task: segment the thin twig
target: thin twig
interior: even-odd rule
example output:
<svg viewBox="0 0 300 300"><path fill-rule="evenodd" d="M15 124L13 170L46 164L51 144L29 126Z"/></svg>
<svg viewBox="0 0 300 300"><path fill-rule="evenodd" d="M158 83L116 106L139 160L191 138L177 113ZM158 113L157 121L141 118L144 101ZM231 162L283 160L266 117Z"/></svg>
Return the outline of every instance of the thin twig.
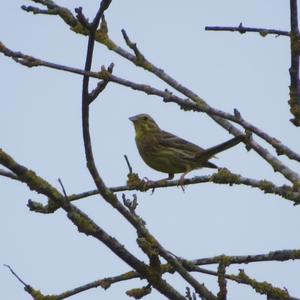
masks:
<svg viewBox="0 0 300 300"><path fill-rule="evenodd" d="M127 155L124 155L125 160L129 170L129 174L132 174L132 168L128 158Z"/></svg>
<svg viewBox="0 0 300 300"><path fill-rule="evenodd" d="M262 36L266 36L266 35L270 34L278 36L288 36L290 35L289 32L281 30L272 29L260 28L246 27L241 23L237 27L223 26L207 26L206 25L205 30L210 31L223 31L238 32L241 34L243 34L247 32L254 32L258 33Z"/></svg>
<svg viewBox="0 0 300 300"><path fill-rule="evenodd" d="M106 87L110 80L108 75L107 78L99 82L96 87L89 95L89 104L91 104L99 95ZM114 65L115 64L111 63L106 71L103 65L102 70L110 73L111 74L112 74Z"/></svg>
<svg viewBox="0 0 300 300"><path fill-rule="evenodd" d="M136 43L131 42L131 41L128 36L125 30L123 29L122 28L121 32L126 43L129 48L132 49L135 54L136 58L136 62L139 63L140 61L140 63L144 62L145 58L144 57L139 50Z"/></svg>
<svg viewBox="0 0 300 300"><path fill-rule="evenodd" d="M79 7L75 9L77 19L81 24L82 25L89 30L91 30L92 25L88 20L83 13L82 8L83 7Z"/></svg>
<svg viewBox="0 0 300 300"><path fill-rule="evenodd" d="M67 200L68 200L68 197L66 191L62 182L60 178L58 178L58 181L62 189L64 195Z"/></svg>
<svg viewBox="0 0 300 300"><path fill-rule="evenodd" d="M5 264L4 263L5 268L6 266L10 271L18 280L20 282L25 286L23 287L27 287L31 286L29 285L22 280L14 271L9 265Z"/></svg>

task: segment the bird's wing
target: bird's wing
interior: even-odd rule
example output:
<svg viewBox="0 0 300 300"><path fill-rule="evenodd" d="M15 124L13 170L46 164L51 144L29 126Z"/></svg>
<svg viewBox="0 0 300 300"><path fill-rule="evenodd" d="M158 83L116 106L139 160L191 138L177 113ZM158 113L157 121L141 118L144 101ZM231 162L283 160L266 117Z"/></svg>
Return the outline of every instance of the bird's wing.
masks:
<svg viewBox="0 0 300 300"><path fill-rule="evenodd" d="M158 140L160 145L164 146L165 147L172 148L182 153L186 156L193 159L200 154L205 150L200 147L184 139L165 131L160 131L160 136Z"/></svg>

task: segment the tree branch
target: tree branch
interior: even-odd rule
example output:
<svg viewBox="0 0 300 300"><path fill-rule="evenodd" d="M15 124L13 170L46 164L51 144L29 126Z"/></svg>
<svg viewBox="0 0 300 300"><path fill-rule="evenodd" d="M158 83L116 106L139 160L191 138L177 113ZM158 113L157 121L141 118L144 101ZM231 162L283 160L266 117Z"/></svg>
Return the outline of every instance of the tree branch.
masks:
<svg viewBox="0 0 300 300"><path fill-rule="evenodd" d="M300 205L300 193L296 191L291 187L285 185L281 186L277 186L271 182L266 180L258 180L241 176L237 174L232 173L228 170L223 168L216 173L211 175L197 176L190 178L186 178L183 185L187 185L205 183L228 184L229 186L236 185L243 185L259 189L265 193L269 193L277 195L291 201L296 205ZM129 179L127 185L108 188L112 192L121 192L133 190L137 190L146 191L143 182L135 173L132 173L130 177L134 179ZM59 207L53 203L50 198L47 205L42 205L41 203L30 200L27 205L31 210L40 213L44 213L46 214L55 212ZM173 180L169 181L152 181L147 184L147 190L151 190L159 188L172 187L178 187L179 183L179 180ZM99 194L98 189L76 194L68 195L68 201L75 201L95 195Z"/></svg>
<svg viewBox="0 0 300 300"><path fill-rule="evenodd" d="M222 26L206 26L205 29L207 31L223 31L238 32L241 34L243 34L247 32L253 32L258 33L262 36L264 37L269 34L276 35L276 37L279 36L290 36L289 32L281 30L271 29L261 28L245 27L241 22L238 27Z"/></svg>
<svg viewBox="0 0 300 300"><path fill-rule="evenodd" d="M225 261L228 265L237 264L246 264L256 262L281 261L280 262L289 260L300 259L300 249L293 249L291 250L282 250L274 251L264 254L249 255L241 256L227 256L221 255L213 257L191 260L191 263L195 265L204 265L217 264L221 263Z"/></svg>
<svg viewBox="0 0 300 300"><path fill-rule="evenodd" d="M290 87L289 85L290 93L290 101L289 99L290 109L291 112L294 116L294 118L290 120L295 126L300 126L300 94L299 71L299 66L300 44L299 38L298 17L297 0L290 0L290 24L291 28L290 39L291 63L290 71Z"/></svg>

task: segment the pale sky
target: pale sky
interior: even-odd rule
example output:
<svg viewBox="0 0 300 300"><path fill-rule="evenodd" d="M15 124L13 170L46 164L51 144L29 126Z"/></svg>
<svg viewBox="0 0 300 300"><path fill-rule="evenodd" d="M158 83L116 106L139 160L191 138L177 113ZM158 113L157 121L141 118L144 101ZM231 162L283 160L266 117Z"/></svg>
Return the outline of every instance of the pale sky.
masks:
<svg viewBox="0 0 300 300"><path fill-rule="evenodd" d="M192 0L185 4L181 1L140 1L114 1L106 14L110 37L121 46L126 48L120 31L123 27L149 60L202 97L212 106L231 113L236 107L247 120L283 142L297 152L300 146L299 131L289 121L288 95L290 56L288 38L223 32L205 32L204 27L208 25L237 26L241 22L247 26L289 30L289 1L271 0L229 1ZM299 249L300 208L277 196L266 195L248 187L232 187L209 184L187 186L185 194L179 188L157 189L154 194L137 192L139 206L137 212L147 223L149 229L167 249L179 256L192 259L224 254L229 255L247 255L285 249ZM25 68L0 54L1 99L0 122L1 147L20 163L34 170L60 190L57 179L61 177L68 194L90 191L95 187L86 167L81 130L81 76L42 68ZM50 216L30 212L26 206L28 199L46 203L46 199L32 192L23 184L0 177L0 194L2 205L0 212L1 243L0 258L0 299L32 299L3 265L9 263L24 281L46 294L57 294L103 277L116 276L131 269L100 243L79 233L61 209ZM139 156L134 140L134 129L128 118L139 113L149 113L163 129L189 140L205 148L226 140L231 136L204 114L181 111L176 104L166 104L159 98L134 91L111 83L91 107L91 130L95 157L98 169L107 186L111 187L125 184L128 170L123 155L127 154L134 171L153 180L161 179L164 175L149 168ZM80 68L84 66L87 38L73 33L61 20L54 16L34 16L21 10L20 5L36 5L31 1L10 0L2 3L0 39L7 47L49 61ZM77 206L92 217L98 224L140 258L147 260L137 246L135 230L97 195L77 202ZM248 152L241 144L219 155L214 162L246 177L271 180L280 185L287 182L253 151ZM228 268L232 273L243 267L248 275L282 288L286 287L292 296L300 297L300 263L295 261L280 263L259 263ZM93 68L96 72L103 66L115 62L114 74L139 83L146 83L161 89L169 88L166 84L109 51L101 45L96 45ZM108 290L93 289L72 299L126 299L125 290L145 285L145 281L133 280L128 282L115 284ZM258 300L267 298L253 292L249 287L228 283L228 299ZM56 2L73 10L82 5L84 13L92 19L100 1L64 1ZM215 279L199 273L196 277L214 291L218 291ZM183 294L187 285L176 276L167 275L166 277ZM203 169L192 172L188 176L212 174L213 170ZM300 166L284 158L283 162L299 173ZM146 299L161 299L160 294L154 291ZM269 146L257 139L265 147L274 152ZM135 192L126 192L130 198Z"/></svg>

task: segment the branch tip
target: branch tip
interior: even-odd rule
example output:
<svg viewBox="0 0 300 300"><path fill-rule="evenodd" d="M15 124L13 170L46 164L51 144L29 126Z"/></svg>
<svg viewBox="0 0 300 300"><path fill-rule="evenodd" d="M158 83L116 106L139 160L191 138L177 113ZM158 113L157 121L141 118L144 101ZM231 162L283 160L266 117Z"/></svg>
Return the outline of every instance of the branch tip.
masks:
<svg viewBox="0 0 300 300"><path fill-rule="evenodd" d="M129 170L129 174L132 174L133 172L133 170L130 163L128 158L126 154L124 154L124 157Z"/></svg>

